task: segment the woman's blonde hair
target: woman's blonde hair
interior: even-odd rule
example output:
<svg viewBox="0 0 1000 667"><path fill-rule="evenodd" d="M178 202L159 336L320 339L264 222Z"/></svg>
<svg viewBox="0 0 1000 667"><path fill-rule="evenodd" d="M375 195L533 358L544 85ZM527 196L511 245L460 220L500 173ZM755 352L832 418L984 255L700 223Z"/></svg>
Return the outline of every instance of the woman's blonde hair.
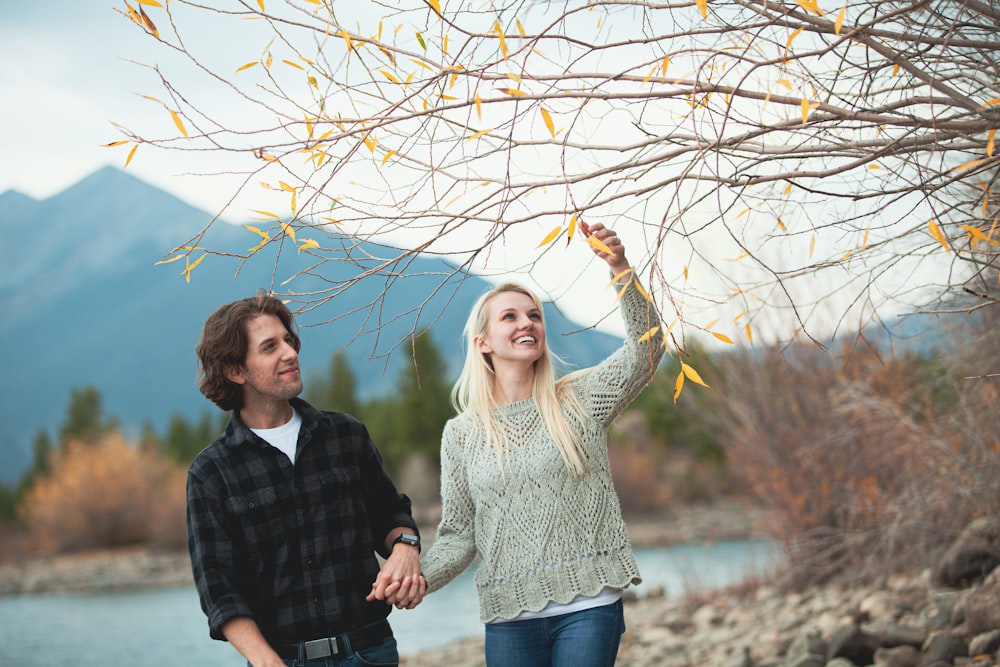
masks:
<svg viewBox="0 0 1000 667"><path fill-rule="evenodd" d="M473 306L465 326L466 359L462 371L451 392L452 405L460 413L469 411L475 426L495 449L502 466L503 453L510 443L505 442L501 420L498 416L493 393L493 370L489 357L478 350L477 339L485 335L488 322L487 307L491 299L500 293L515 292L528 296L542 315L542 323L544 327L544 309L538 297L526 288L516 283L504 283L482 295ZM567 467L573 474L580 475L586 470L586 454L570 423L564 408L579 421L583 423L583 409L569 382L579 371L556 380L553 359L558 360L549 348L547 335L541 356L535 363L533 395L546 428Z"/></svg>

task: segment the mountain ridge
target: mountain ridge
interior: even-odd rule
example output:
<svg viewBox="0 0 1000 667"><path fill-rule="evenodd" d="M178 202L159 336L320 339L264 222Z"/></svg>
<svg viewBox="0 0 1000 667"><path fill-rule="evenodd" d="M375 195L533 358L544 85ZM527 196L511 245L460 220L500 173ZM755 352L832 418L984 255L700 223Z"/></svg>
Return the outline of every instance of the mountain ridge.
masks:
<svg viewBox="0 0 1000 667"><path fill-rule="evenodd" d="M165 253L200 231L213 216L114 167L104 167L49 198L37 200L12 190L0 194L0 233L12 241L0 248L0 302L5 316L0 320L0 362L7 371L0 379L0 482L15 482L30 463L31 439L42 428L54 436L64 417L72 389L94 385L103 395L105 416L117 416L129 434L136 434L147 419L161 433L170 417L178 413L192 419L213 406L197 392L194 348L205 318L220 304L244 297L271 284L274 266L264 257L240 267L238 259L209 257L184 281L181 262L157 266ZM303 343L302 367L307 380L312 372L324 372L334 350L347 349L362 397L389 392L406 353L393 348L411 332L429 329L452 371L457 372L462 356L461 330L472 302L491 284L475 276L462 274L440 258L417 256L400 268L406 276L374 276L337 296L334 302L339 318L330 323L312 311L296 316ZM621 339L595 330L583 330L546 303L550 343L558 355L586 367L598 362L619 345ZM212 226L206 246L246 250L249 234L239 226L220 222ZM350 279L356 264L326 263L323 276L305 276L299 289ZM366 309L377 289L387 295L378 312ZM378 254L378 246L360 247L360 251Z"/></svg>

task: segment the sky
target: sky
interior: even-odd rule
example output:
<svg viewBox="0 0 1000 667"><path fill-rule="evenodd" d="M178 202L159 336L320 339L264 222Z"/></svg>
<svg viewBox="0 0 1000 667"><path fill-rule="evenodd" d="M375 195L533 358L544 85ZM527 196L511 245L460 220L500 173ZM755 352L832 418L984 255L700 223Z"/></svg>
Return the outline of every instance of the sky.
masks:
<svg viewBox="0 0 1000 667"><path fill-rule="evenodd" d="M221 211L236 188L190 174L193 165L180 161L189 158L170 150L144 154L142 146L126 167L127 148L105 146L123 138L115 123L134 129L170 122L162 107L145 100L143 95L163 95L154 73L145 64L162 64L162 56L152 53L152 41L120 13L125 0L57 0L46 3L6 0L0 4L0 93L4 101L0 109L0 144L4 148L0 165L0 192L13 189L40 200L56 194L104 166L115 166L212 214ZM582 246L572 261L579 262L582 287L570 290L558 286L549 292L562 295L557 302L566 315L586 325L621 335L619 318L595 317L595 298L604 314L614 310L614 290L608 286L607 269ZM215 36L221 53L226 49L224 33ZM565 280L565 275L559 276L552 270L550 280ZM498 282L503 276L491 275L488 279ZM531 275L544 283L547 277Z"/></svg>

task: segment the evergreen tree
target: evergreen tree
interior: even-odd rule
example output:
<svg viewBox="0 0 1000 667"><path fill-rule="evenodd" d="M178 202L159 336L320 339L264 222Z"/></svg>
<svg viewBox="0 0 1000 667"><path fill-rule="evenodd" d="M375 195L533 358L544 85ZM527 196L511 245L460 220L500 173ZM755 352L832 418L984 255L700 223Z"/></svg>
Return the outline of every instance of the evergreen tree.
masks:
<svg viewBox="0 0 1000 667"><path fill-rule="evenodd" d="M413 339L411 363L406 365L399 382L400 410L398 417L400 442L403 451L427 455L436 465L439 461L439 452L441 435L445 422L454 414L450 401L451 384L444 359L428 332L424 332Z"/></svg>
<svg viewBox="0 0 1000 667"><path fill-rule="evenodd" d="M119 425L117 419L113 418L105 419L103 415L103 398L99 390L92 386L72 389L65 420L59 430L60 443L64 446L70 440L78 440L88 444L94 444L110 431L118 429Z"/></svg>
<svg viewBox="0 0 1000 667"><path fill-rule="evenodd" d="M356 377L350 366L347 356L342 350L337 350L332 354L327 377L323 378L316 376L311 377L305 396L307 401L319 409L339 411L356 416L360 415L361 407L356 390L357 382Z"/></svg>

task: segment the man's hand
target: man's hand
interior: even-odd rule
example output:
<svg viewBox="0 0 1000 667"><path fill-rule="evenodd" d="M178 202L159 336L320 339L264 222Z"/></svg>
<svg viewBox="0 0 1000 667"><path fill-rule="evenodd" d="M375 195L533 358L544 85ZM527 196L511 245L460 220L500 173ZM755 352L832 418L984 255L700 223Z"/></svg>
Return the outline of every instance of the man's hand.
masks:
<svg viewBox="0 0 1000 667"><path fill-rule="evenodd" d="M403 543L398 543L391 546L392 552L383 565L366 599L368 601L383 600L388 604L393 604L399 609L413 609L421 602L426 592L427 582L420 573L419 548ZM394 529L386 539L390 543L404 530Z"/></svg>

